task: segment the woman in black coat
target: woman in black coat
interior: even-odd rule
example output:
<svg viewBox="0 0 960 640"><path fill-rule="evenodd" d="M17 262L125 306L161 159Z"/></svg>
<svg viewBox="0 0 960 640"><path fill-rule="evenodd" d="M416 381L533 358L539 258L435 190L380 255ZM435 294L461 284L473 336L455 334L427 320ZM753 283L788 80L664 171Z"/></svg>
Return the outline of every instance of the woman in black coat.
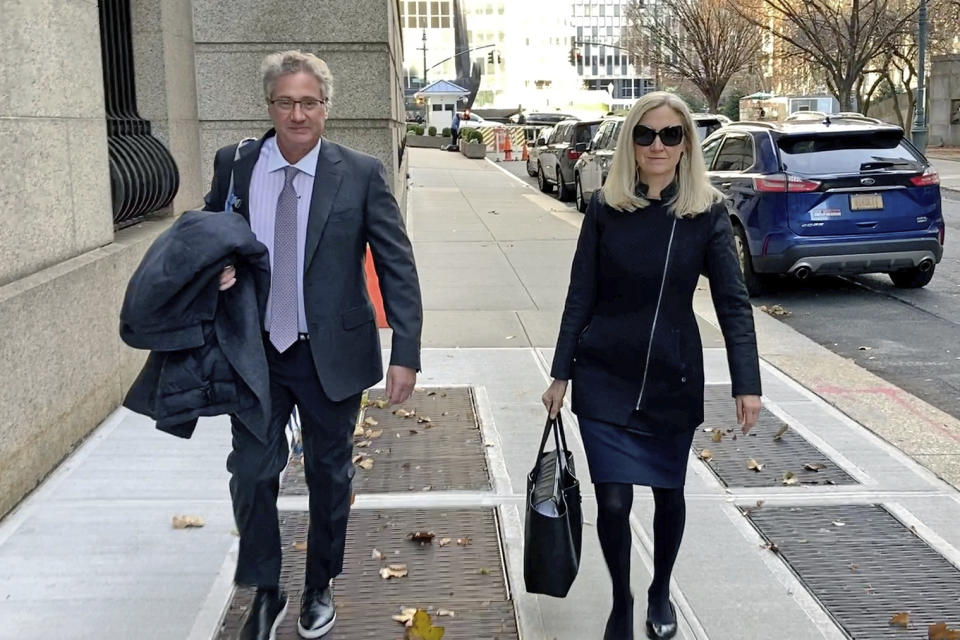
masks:
<svg viewBox="0 0 960 640"><path fill-rule="evenodd" d="M731 222L720 193L709 184L690 111L682 99L659 91L640 98L624 120L606 184L591 201L582 224L551 373L554 379L542 399L552 417L560 411L568 382L573 379L572 406L577 415L598 503L597 531L613 585L613 608L606 625L604 640L633 639L633 599L629 585L631 537L629 519L634 485L652 486L655 501L654 532L654 577L648 591L646 630L648 638L670 638L677 632L676 613L668 598L670 577L682 537L685 519L684 480L693 434L703 419L703 351L691 301L700 275L706 274L726 346L739 426L745 434L754 426L761 406L759 366L751 307L735 252Z"/></svg>

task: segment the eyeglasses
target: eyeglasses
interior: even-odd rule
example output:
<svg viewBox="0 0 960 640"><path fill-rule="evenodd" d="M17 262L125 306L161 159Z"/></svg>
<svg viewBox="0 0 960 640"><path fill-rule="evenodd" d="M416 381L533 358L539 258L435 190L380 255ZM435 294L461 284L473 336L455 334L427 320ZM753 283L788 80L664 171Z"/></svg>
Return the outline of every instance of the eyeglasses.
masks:
<svg viewBox="0 0 960 640"><path fill-rule="evenodd" d="M275 99L268 99L268 103L276 107L281 111L286 112L292 111L296 105L300 105L303 112L307 113L315 111L323 106L327 106L329 100L325 99L307 98L300 100L295 100L288 98L283 97Z"/></svg>
<svg viewBox="0 0 960 640"><path fill-rule="evenodd" d="M633 130L633 140L635 144L642 146L651 146L658 135L663 145L668 146L675 146L680 144L683 139L683 125L668 126L658 131L641 124L637 124Z"/></svg>

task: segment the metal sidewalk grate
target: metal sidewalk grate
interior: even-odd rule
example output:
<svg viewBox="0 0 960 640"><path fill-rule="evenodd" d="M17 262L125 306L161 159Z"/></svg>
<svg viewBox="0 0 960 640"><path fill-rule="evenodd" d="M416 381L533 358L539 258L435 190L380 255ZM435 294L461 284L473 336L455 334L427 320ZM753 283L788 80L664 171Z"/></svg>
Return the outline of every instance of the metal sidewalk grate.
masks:
<svg viewBox="0 0 960 640"><path fill-rule="evenodd" d="M491 488L484 447L471 389L467 387L439 388L417 388L409 400L400 407L378 408L375 404L365 408L365 418L377 422L367 427L368 435L354 437L354 457L359 457L352 488L358 493L402 492L433 490L485 490ZM303 465L295 458L285 472L281 487L281 495L308 495ZM411 417L401 417L393 412L399 409L416 412ZM382 392L370 392L370 402L375 401L383 396ZM369 470L360 466L367 458L373 465Z"/></svg>
<svg viewBox="0 0 960 640"><path fill-rule="evenodd" d="M913 533L880 504L801 507L764 507L750 511L747 516L767 541L776 545L780 555L839 625L855 640L928 639L928 625L942 622L953 628L960 628L960 570ZM910 612L910 622L907 628L890 626L891 617L901 612Z"/></svg>
<svg viewBox="0 0 960 640"><path fill-rule="evenodd" d="M705 420L694 436L693 448L725 486L744 487L771 487L784 485L784 474L792 473L798 485L856 484L859 483L814 446L797 433L789 429L778 439L773 438L784 423L766 409L762 409L757 424L748 436L743 436L735 422L735 406L728 385L707 385L705 389L704 412ZM747 466L751 459L763 467L754 471ZM713 456L708 460L703 458L701 452L706 448ZM713 441L717 430L724 434L719 442Z"/></svg>
<svg viewBox="0 0 960 640"><path fill-rule="evenodd" d="M445 627L444 640L515 640L519 639L514 608L505 584L496 513L493 509L427 510L352 511L349 522L343 574L334 581L334 593L337 606L337 620L334 630L323 640L401 640L405 628L391 618L405 607L426 609L433 617L433 625ZM296 625L304 576L306 553L292 546L306 541L308 515L300 512L281 512L281 525L284 553L284 563L281 580L290 600L287 616L278 631L277 640L298 639ZM226 640L235 638L244 613L252 598L251 589L240 589L234 594L218 638ZM385 580L378 573L382 566L405 563L409 573L407 577ZM436 534L432 544L420 545L407 538L414 531L430 531ZM433 615L441 609L452 610L454 617ZM383 560L373 558L374 548L383 554ZM441 538L450 538L450 543L440 546Z"/></svg>

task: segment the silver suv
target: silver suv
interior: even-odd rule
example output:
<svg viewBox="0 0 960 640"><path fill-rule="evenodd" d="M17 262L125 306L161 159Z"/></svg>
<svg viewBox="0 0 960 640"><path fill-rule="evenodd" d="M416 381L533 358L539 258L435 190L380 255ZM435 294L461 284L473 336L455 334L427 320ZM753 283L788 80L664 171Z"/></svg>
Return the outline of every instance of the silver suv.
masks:
<svg viewBox="0 0 960 640"><path fill-rule="evenodd" d="M585 212L592 195L602 187L606 179L618 137L624 121L624 117L610 117L602 121L593 138L588 144L586 150L580 157L574 166L575 198L577 209L581 212Z"/></svg>

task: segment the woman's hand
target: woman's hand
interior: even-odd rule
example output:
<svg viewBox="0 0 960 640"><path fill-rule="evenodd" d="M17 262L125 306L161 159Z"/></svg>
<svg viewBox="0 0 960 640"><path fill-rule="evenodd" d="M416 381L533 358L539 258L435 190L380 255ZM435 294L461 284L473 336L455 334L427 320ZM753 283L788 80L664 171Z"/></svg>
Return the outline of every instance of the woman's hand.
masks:
<svg viewBox="0 0 960 640"><path fill-rule="evenodd" d="M220 276L219 286L219 290L222 291L226 290L236 284L236 268L232 265L228 265L223 270Z"/></svg>
<svg viewBox="0 0 960 640"><path fill-rule="evenodd" d="M743 434L746 435L756 424L762 404L760 395L739 395L735 397L737 417L737 421L741 428Z"/></svg>
<svg viewBox="0 0 960 640"><path fill-rule="evenodd" d="M568 381L554 379L542 396L542 401L548 412L551 419L555 419L562 407Z"/></svg>

